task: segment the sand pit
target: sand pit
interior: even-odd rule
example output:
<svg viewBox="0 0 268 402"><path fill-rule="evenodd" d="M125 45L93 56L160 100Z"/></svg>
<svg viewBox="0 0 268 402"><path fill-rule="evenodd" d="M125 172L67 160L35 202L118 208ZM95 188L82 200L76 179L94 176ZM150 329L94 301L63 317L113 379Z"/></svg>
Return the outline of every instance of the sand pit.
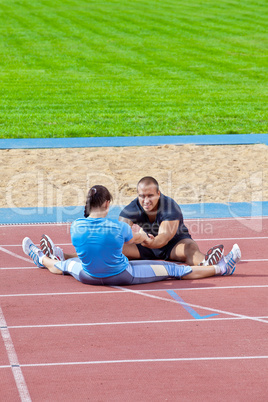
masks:
<svg viewBox="0 0 268 402"><path fill-rule="evenodd" d="M268 146L259 144L255 145L217 146L173 145L142 147L78 148L15 150L0 150L1 174L1 195L0 208L29 207L68 206L84 205L86 194L89 187L95 184L101 184L107 186L114 196L114 204L124 205L131 201L136 195L136 184L139 179L148 175L153 176L159 181L161 192L173 198L180 204L207 202L217 202L221 203L263 201L268 200Z"/></svg>

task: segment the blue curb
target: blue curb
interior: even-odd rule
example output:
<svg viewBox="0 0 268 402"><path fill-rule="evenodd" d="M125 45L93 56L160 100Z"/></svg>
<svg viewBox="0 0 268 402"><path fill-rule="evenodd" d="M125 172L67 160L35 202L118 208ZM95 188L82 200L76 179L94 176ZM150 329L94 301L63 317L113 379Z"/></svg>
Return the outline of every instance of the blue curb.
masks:
<svg viewBox="0 0 268 402"><path fill-rule="evenodd" d="M48 148L73 148L96 147L117 147L140 146L155 146L171 144L176 145L192 144L201 145L232 145L255 144L260 144L260 143L268 145L268 134L227 134L225 135L208 135L156 136L119 137L88 137L66 138L41 138L19 139L0 139L0 149L25 149Z"/></svg>
<svg viewBox="0 0 268 402"><path fill-rule="evenodd" d="M78 218L83 217L84 211L84 206L76 206L72 207L55 207L33 208L0 208L0 224L8 225L9 224L21 224L44 223L70 223ZM185 219L198 219L221 218L231 218L235 219L245 217L260 217L268 216L268 201L263 202L220 204L216 203L190 204L180 205ZM114 219L118 219L121 210L124 206L112 206L107 217Z"/></svg>

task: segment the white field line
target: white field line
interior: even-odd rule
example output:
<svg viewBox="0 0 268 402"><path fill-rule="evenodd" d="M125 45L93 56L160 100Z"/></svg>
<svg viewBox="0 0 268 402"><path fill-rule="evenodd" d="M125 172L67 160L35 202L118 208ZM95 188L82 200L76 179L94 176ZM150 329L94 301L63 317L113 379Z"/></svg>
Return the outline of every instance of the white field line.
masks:
<svg viewBox="0 0 268 402"><path fill-rule="evenodd" d="M9 329L24 329L31 328L29 329L40 328L57 328L72 327L105 326L129 325L133 325L164 324L170 323L172 324L189 322L196 323L196 318L191 319L169 320L164 320L134 321L112 322L106 322L84 323L73 323L51 324L29 325L23 325L9 326ZM226 321L241 320L245 320L248 318L236 317L228 317L218 318L207 318L199 321L201 322L214 321ZM268 319L268 316L263 316L261 317L254 317L257 318Z"/></svg>
<svg viewBox="0 0 268 402"><path fill-rule="evenodd" d="M233 317L238 317L254 321L256 321L268 324L268 321L261 318L257 318L234 313L226 311L198 305L190 303L188 303L180 301L179 302L173 299L169 299L165 297L161 297L159 296L153 295L143 292L125 288L118 286L114 286L114 288L122 290L124 290L128 293L132 293L143 296L156 299L174 303L178 303L182 305L193 307L193 308L198 309L204 310L221 314L229 315Z"/></svg>
<svg viewBox="0 0 268 402"><path fill-rule="evenodd" d="M0 306L0 327L1 333L4 343L10 364L10 366L5 367L11 367L12 371L18 391L22 402L30 402L31 400L29 392L20 366L11 336L10 335L9 330L6 323L4 315L1 308Z"/></svg>
<svg viewBox="0 0 268 402"><path fill-rule="evenodd" d="M123 290L117 289L119 290L100 291L102 290L95 291L73 292L38 293L22 294L0 294L0 297L29 297L34 296L32 297L41 296L55 296L78 295L87 295L94 294L92 295L119 294L126 293L127 288L122 288ZM268 285L245 285L241 286L231 286L213 287L179 288L172 288L172 290L181 292L190 291L195 291L212 290L214 291L219 290L248 289L263 288L267 288ZM142 294L144 292L148 293L161 292L168 290L161 288L159 289L145 289L139 292Z"/></svg>
<svg viewBox="0 0 268 402"><path fill-rule="evenodd" d="M208 361L218 361L225 360L223 361L229 360L233 361L234 360L241 360L268 359L268 356L264 355L255 356L239 356L203 357L181 358L166 358L144 359L113 360L97 361L64 362L50 363L39 363L25 364L21 364L21 367L37 367L60 366L88 365L109 364L120 364L127 363L125 364L138 363L155 363L162 362L160 363L169 362L185 362ZM9 366L1 365L0 368L6 368Z"/></svg>

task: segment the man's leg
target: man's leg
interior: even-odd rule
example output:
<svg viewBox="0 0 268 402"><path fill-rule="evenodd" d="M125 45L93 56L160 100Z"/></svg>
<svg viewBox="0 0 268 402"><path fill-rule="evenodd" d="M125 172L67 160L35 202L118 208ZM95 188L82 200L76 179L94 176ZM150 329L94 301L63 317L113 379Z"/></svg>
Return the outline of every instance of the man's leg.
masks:
<svg viewBox="0 0 268 402"><path fill-rule="evenodd" d="M136 244L124 244L122 253L129 259L137 259L137 260L141 258L140 253Z"/></svg>
<svg viewBox="0 0 268 402"><path fill-rule="evenodd" d="M192 266L192 272L182 277L181 279L190 280L200 279L208 277L215 276L217 272L215 266Z"/></svg>
<svg viewBox="0 0 268 402"><path fill-rule="evenodd" d="M193 266L197 266L204 260L205 256L199 249L198 245L197 244L194 240L188 238L184 239L183 239L176 244L171 251L169 258L171 260L175 261L184 262L188 265Z"/></svg>
<svg viewBox="0 0 268 402"><path fill-rule="evenodd" d="M58 246L57 247L49 236L44 234L41 238L40 241L40 248L44 254L46 256L52 259L63 261L69 259L78 257L76 253L69 254L65 253L64 253L62 249Z"/></svg>
<svg viewBox="0 0 268 402"><path fill-rule="evenodd" d="M140 284L165 280L173 278L178 279L192 280L210 277L217 275L232 275L235 269L237 258L230 258L234 255L231 251L231 256L223 258L217 265L201 266L195 266L183 265L167 261L148 261L150 260L131 261L126 271L132 276L132 280L130 284Z"/></svg>
<svg viewBox="0 0 268 402"><path fill-rule="evenodd" d="M42 263L51 273L56 274L63 274L63 271L62 271L55 267L55 265L57 261L56 260L52 260L51 258L44 256L42 259Z"/></svg>

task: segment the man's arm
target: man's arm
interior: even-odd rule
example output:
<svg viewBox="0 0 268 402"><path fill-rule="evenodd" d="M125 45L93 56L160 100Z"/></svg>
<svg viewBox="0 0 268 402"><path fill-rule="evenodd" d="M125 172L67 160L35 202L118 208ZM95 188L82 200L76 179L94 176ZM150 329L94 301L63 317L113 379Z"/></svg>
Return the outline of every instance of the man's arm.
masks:
<svg viewBox="0 0 268 402"><path fill-rule="evenodd" d="M143 244L141 245L152 249L156 249L160 248L164 246L174 237L177 232L179 225L179 220L175 220L173 221L162 221L159 227L158 235L155 237L151 235L147 235L150 237L141 243Z"/></svg>

